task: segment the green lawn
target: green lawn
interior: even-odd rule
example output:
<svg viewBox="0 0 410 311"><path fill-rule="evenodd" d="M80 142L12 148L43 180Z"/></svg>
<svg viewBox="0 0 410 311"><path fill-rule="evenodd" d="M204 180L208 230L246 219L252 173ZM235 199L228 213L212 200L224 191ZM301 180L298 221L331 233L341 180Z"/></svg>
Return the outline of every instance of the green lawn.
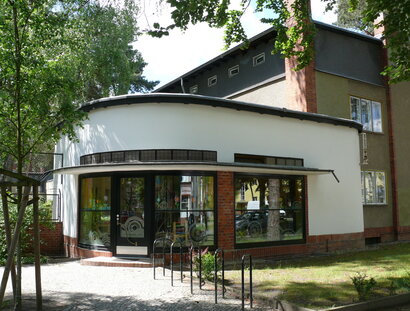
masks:
<svg viewBox="0 0 410 311"><path fill-rule="evenodd" d="M395 284L393 288L391 284L406 283L410 285L410 244L405 244L385 246L378 249L323 257L312 257L284 262L272 262L272 264L256 264L253 271L254 292L271 297L276 296L282 300L306 307L319 309L353 303L358 301L357 293L350 278L359 272L364 273L369 277L373 277L378 283L372 295L373 298L387 296L396 293L402 293L408 290ZM226 272L228 280L240 285L240 269Z"/></svg>

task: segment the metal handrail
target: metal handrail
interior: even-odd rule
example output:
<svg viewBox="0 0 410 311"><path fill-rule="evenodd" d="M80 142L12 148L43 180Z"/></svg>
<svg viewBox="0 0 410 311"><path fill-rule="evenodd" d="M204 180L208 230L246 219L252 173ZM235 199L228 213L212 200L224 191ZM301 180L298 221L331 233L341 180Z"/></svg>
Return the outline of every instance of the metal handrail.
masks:
<svg viewBox="0 0 410 311"><path fill-rule="evenodd" d="M171 266L171 286L173 286L173 270L174 256L173 249L175 244L177 243L179 244L180 264L180 279L181 283L183 282L183 278L182 263L182 242L180 241L175 241L171 244L170 248L171 260L170 264Z"/></svg>
<svg viewBox="0 0 410 311"><path fill-rule="evenodd" d="M253 295L252 276L252 257L250 254L246 254L242 256L242 268L241 272L242 290L242 310L244 310L245 290L245 279L244 275L245 261L246 257L249 257L249 265L250 291L250 308L254 307L253 306Z"/></svg>
<svg viewBox="0 0 410 311"><path fill-rule="evenodd" d="M153 273L154 281L156 276L155 271L156 266L155 263L156 252L155 251L156 244L157 244L162 241L163 243L162 247L163 261L163 274L165 277L165 242L170 242L171 246L173 242L173 241L167 238L157 238L153 243Z"/></svg>
<svg viewBox="0 0 410 311"><path fill-rule="evenodd" d="M190 253L190 280L191 294L193 294L193 250L196 249L198 250L199 256L199 288L202 289L202 266L201 249L198 245L198 247L194 247L193 244L190 248L189 255Z"/></svg>
<svg viewBox="0 0 410 311"><path fill-rule="evenodd" d="M217 304L217 294L218 270L218 265L217 265L219 254L221 254L222 264L222 297L225 298L225 294L224 269L224 252L223 250L218 248L219 249L215 250L214 257L214 279L215 299L215 304Z"/></svg>

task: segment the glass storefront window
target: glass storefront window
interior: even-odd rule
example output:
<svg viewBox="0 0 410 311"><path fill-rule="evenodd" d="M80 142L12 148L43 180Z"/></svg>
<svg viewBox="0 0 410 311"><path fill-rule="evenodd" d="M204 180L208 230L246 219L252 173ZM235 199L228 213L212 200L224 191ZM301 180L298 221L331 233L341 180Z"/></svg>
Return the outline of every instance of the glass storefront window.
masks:
<svg viewBox="0 0 410 311"><path fill-rule="evenodd" d="M210 246L214 245L214 234L215 230L214 211L214 178L211 176L155 176L155 226L156 238L165 237L172 239L174 241L180 241L184 246L188 246L192 244L197 245Z"/></svg>
<svg viewBox="0 0 410 311"><path fill-rule="evenodd" d="M83 178L81 181L80 216L80 228L79 243L94 246L110 247L110 241L111 197L111 177L97 177L95 178Z"/></svg>
<svg viewBox="0 0 410 311"><path fill-rule="evenodd" d="M264 176L237 176L235 179L235 226L236 244L256 243L299 240L304 238L304 218L303 177L294 178L288 177L283 178Z"/></svg>

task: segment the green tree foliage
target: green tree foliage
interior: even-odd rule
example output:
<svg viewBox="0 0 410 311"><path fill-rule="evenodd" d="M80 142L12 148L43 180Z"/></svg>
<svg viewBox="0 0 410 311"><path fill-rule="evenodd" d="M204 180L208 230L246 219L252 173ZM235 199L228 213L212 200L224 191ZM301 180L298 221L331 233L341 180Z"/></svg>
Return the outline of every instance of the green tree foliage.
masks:
<svg viewBox="0 0 410 311"><path fill-rule="evenodd" d="M303 0L241 0L241 9L230 9L231 0L209 0L205 1L189 0L164 0L171 6L173 23L165 27L155 23L149 33L154 36L167 35L171 29L177 28L186 29L191 24L204 22L213 27L225 27L225 42L227 47L236 42L247 41L241 21L241 17L250 6L254 7L256 12L264 12L264 16L272 16L269 18L261 18L262 22L268 23L275 27L277 34L272 53L278 53L285 57L296 57L298 64L296 69L300 69L308 65L313 58L314 26L310 22L310 12L309 1ZM409 42L410 32L410 0L394 1L389 0L348 0L348 10L355 10L360 7L364 25L372 25L383 12L384 18L377 26L385 26L384 36L388 39L387 44L390 54L390 63L383 73L389 75L391 82L410 80L410 46ZM335 7L338 0L321 0L326 3L329 10ZM361 1L366 5L359 5Z"/></svg>
<svg viewBox="0 0 410 311"><path fill-rule="evenodd" d="M82 88L84 100L88 100L115 95L139 92L146 92L152 90L158 82L146 80L141 74L146 65L140 53L132 48L131 43L136 41L138 32L137 21L138 8L133 1L126 0L121 6L109 5L102 6L97 3L89 3L75 19L77 27L73 29L82 40L83 46L78 68L83 84Z"/></svg>
<svg viewBox="0 0 410 311"><path fill-rule="evenodd" d="M362 16L364 11L366 10L367 4L366 0L359 0L356 10L351 10L350 0L337 0L336 8L337 18L335 25L346 28L356 29L364 32L369 35L373 35L374 29L374 24L371 22L365 21Z"/></svg>
<svg viewBox="0 0 410 311"><path fill-rule="evenodd" d="M26 211L26 216L23 221L21 233L21 246L23 250L23 260L26 262L33 262L32 250L33 242L33 236L32 232L33 228L33 209L31 205ZM43 227L51 229L54 228L54 223L51 222L52 214L51 205L52 207L52 202L45 202L40 204L40 216L40 222ZM0 266L2 266L6 263L7 255L7 250L6 235L4 225L4 221L2 213L0 213ZM11 228L14 230L17 219L17 207L18 206L14 205L9 206Z"/></svg>
<svg viewBox="0 0 410 311"><path fill-rule="evenodd" d="M1 164L13 162L12 168L20 174L24 172L23 166L30 167L31 155L39 151L50 150L58 139L65 134L70 140L75 139L75 128L81 125L86 116L78 107L83 101L103 96L124 94L130 91L145 91L151 89L156 83L147 81L140 75L145 64L137 51L133 51L129 45L135 38L137 31L136 22L134 18L137 7L126 1L110 2L100 6L99 2L88 0L1 0L0 5L0 156ZM17 280L16 293L16 309L21 311L21 244L16 250ZM11 201L17 204L17 210L25 211L28 191L17 186L17 197ZM0 305L4 293L0 292Z"/></svg>

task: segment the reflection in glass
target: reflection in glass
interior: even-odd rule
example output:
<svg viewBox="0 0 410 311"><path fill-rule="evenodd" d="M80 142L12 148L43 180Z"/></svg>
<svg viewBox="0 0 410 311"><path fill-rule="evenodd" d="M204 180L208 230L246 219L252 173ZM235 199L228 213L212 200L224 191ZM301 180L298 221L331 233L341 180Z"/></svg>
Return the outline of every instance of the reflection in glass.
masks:
<svg viewBox="0 0 410 311"><path fill-rule="evenodd" d="M378 102L372 102L372 111L373 127L373 131L376 132L382 132L382 128L381 109L381 104Z"/></svg>
<svg viewBox="0 0 410 311"><path fill-rule="evenodd" d="M384 172L375 172L376 182L376 187L377 203L386 203L386 197L385 180L385 176Z"/></svg>
<svg viewBox="0 0 410 311"><path fill-rule="evenodd" d="M140 177L141 178L121 178L120 183L120 210L119 214L120 232L120 237L129 239L134 238L144 238L144 193L145 189L144 184L144 178ZM130 244L134 243L130 240L129 240Z"/></svg>
<svg viewBox="0 0 410 311"><path fill-rule="evenodd" d="M363 171L362 174L362 190L365 194L363 200L363 204L386 204L386 180L385 173L381 171Z"/></svg>
<svg viewBox="0 0 410 311"><path fill-rule="evenodd" d="M350 98L351 102L351 114L352 120L359 122L361 122L361 110L360 99L353 97Z"/></svg>
<svg viewBox="0 0 410 311"><path fill-rule="evenodd" d="M276 241L285 241L303 239L304 235L303 190L303 178L271 178L267 176L242 176L235 179L235 223L236 243L254 243Z"/></svg>
<svg viewBox="0 0 410 311"><path fill-rule="evenodd" d="M366 203L375 203L375 193L374 174L373 172L364 172L365 192L365 199Z"/></svg>
<svg viewBox="0 0 410 311"><path fill-rule="evenodd" d="M101 246L110 247L110 228L111 194L111 177L99 177L97 178L85 178L81 180L80 227L80 232L79 243L95 246Z"/></svg>
<svg viewBox="0 0 410 311"><path fill-rule="evenodd" d="M372 118L371 107L371 103L369 100L361 99L361 104L362 118L361 116L363 126L363 130L366 130L371 131L372 129L372 123L371 116Z"/></svg>
<svg viewBox="0 0 410 311"><path fill-rule="evenodd" d="M156 238L161 237L166 237L176 241L180 241L183 245L188 246L192 243L196 245L214 245L214 178L211 176L155 176L155 205L156 211L155 216Z"/></svg>

